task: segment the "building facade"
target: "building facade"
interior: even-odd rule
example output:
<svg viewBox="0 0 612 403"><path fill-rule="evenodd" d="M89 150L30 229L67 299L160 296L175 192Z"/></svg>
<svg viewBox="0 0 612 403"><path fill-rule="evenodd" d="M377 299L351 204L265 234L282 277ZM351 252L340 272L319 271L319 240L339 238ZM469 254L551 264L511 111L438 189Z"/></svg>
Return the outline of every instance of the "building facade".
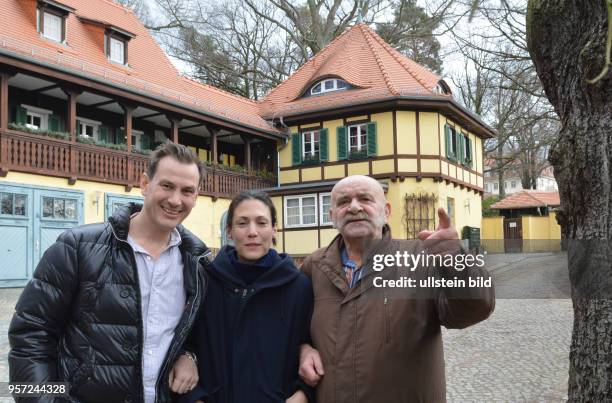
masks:
<svg viewBox="0 0 612 403"><path fill-rule="evenodd" d="M222 246L224 216L232 196L244 189L269 189L279 212L279 249L300 256L326 244L335 234L327 213L330 189L338 179L356 173L373 176L383 183L392 206L391 226L397 237L413 237L418 230L435 226L435 207L448 208L456 226L480 227L483 186L482 140L495 134L475 116L457 104L443 80L393 50L363 23L350 28L258 103L182 77L131 10L105 0L0 0L0 133L0 239L4 248L0 265L0 286L24 285L46 249L62 231L75 225L103 221L120 204L141 199L138 181L151 149L167 140L190 146L208 166L197 205L184 224L214 249Z"/></svg>

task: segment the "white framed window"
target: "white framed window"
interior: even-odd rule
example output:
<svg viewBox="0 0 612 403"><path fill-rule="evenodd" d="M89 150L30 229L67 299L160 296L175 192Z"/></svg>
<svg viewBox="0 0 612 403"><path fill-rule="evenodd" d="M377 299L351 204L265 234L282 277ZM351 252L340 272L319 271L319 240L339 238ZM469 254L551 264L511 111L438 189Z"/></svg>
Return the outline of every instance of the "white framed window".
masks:
<svg viewBox="0 0 612 403"><path fill-rule="evenodd" d="M317 196L314 194L307 194L309 195L291 196L286 196L284 199L284 213L285 221L284 225L286 228L299 227L308 227L317 225Z"/></svg>
<svg viewBox="0 0 612 403"><path fill-rule="evenodd" d="M47 11L43 11L43 20L42 35L46 38L59 42L63 42L64 18L61 16Z"/></svg>
<svg viewBox="0 0 612 403"><path fill-rule="evenodd" d="M367 151L367 124L360 124L356 125L348 126L349 153L353 153L358 152Z"/></svg>
<svg viewBox="0 0 612 403"><path fill-rule="evenodd" d="M110 60L121 64L125 64L125 41L116 38L111 36L109 42L109 58Z"/></svg>
<svg viewBox="0 0 612 403"><path fill-rule="evenodd" d="M314 130L312 131L302 132L302 160L311 159L317 159L319 156L319 147L320 143L319 138L319 130Z"/></svg>
<svg viewBox="0 0 612 403"><path fill-rule="evenodd" d="M325 79L317 83L312 87L311 86L310 94L313 95L346 89L348 88L348 83L343 80L335 78L331 78L329 79Z"/></svg>
<svg viewBox="0 0 612 403"><path fill-rule="evenodd" d="M331 193L321 193L319 196L320 215L319 217L320 221L320 225L332 225L332 220L329 212L331 205Z"/></svg>
<svg viewBox="0 0 612 403"><path fill-rule="evenodd" d="M511 188L516 188L516 181L511 181Z"/></svg>
<svg viewBox="0 0 612 403"><path fill-rule="evenodd" d="M447 197L447 213L451 220L452 226L455 227L455 199L450 197Z"/></svg>
<svg viewBox="0 0 612 403"><path fill-rule="evenodd" d="M93 138L97 140L99 139L99 129L101 122L83 118L77 116L77 121L79 122L78 129L78 136Z"/></svg>
<svg viewBox="0 0 612 403"><path fill-rule="evenodd" d="M48 118L52 113L53 111L24 104L20 104L26 111L26 127L32 129L44 131L44 130L48 130Z"/></svg>
<svg viewBox="0 0 612 403"><path fill-rule="evenodd" d="M495 191L499 190L499 185L498 183L494 183L493 186L493 187Z"/></svg>
<svg viewBox="0 0 612 403"><path fill-rule="evenodd" d="M142 145L142 137L144 134L144 132L138 130L132 129L132 147L134 148L141 149ZM123 126L119 129L123 131L124 135L125 144L127 144L127 134L125 134L125 130Z"/></svg>

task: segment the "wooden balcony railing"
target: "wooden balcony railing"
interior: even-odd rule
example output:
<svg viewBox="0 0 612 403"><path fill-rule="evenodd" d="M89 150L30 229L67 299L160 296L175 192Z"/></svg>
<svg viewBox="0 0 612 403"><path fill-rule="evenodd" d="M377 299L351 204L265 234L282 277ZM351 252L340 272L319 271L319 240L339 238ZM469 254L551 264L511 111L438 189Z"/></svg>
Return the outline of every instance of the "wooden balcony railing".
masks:
<svg viewBox="0 0 612 403"><path fill-rule="evenodd" d="M10 170L77 179L124 185L138 185L140 174L146 169L148 162L147 156L85 144L75 143L65 140L12 130L0 131L0 170ZM242 173L231 172L209 167L204 178L201 194L218 197L231 197L242 190L268 188L276 185L276 181Z"/></svg>

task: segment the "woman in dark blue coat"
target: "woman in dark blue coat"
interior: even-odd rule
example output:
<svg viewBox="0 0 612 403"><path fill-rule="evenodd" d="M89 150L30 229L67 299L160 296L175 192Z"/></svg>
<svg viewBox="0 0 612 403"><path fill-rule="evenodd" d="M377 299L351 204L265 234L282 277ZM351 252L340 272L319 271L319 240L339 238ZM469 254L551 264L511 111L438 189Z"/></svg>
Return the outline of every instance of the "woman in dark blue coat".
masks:
<svg viewBox="0 0 612 403"><path fill-rule="evenodd" d="M234 198L229 207L227 219L228 237L233 240L235 247L227 246L222 249L208 270L208 284L207 293L190 338L190 347L197 354L199 381L196 387L181 398L180 402L231 403L293 403L313 401L313 391L301 381L298 374L300 344L309 341L309 330L313 304L313 294L310 280L296 268L291 258L285 254L279 254L272 248L276 233L276 213L274 205L265 193L243 192Z"/></svg>

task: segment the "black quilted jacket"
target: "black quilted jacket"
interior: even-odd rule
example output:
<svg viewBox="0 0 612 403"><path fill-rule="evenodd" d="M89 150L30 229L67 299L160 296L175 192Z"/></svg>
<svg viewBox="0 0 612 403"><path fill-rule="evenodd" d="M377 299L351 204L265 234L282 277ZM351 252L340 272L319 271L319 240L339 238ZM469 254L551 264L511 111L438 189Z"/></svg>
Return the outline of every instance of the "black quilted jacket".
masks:
<svg viewBox="0 0 612 403"><path fill-rule="evenodd" d="M89 402L143 402L143 390L141 369L143 332L139 283L133 251L127 240L130 216L142 207L136 204L129 204L119 210L107 223L86 225L66 231L45 253L19 300L9 330L10 351L9 356L10 382L41 382L61 381L71 383L70 401ZM171 402L172 398L168 383L168 374L192 326L205 291L206 284L201 267L208 264L206 245L180 225L178 229L182 239L180 248L184 264L184 279L187 299L186 306L157 381L157 402ZM66 401L58 398L45 398L37 401Z"/></svg>

